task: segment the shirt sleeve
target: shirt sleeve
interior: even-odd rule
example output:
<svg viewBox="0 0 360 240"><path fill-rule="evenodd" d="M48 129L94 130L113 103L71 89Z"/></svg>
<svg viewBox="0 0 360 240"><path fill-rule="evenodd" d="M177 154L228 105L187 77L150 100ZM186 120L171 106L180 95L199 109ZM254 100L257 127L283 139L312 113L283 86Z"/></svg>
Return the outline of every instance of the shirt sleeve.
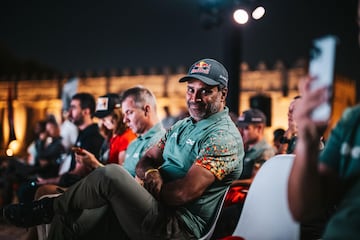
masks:
<svg viewBox="0 0 360 240"><path fill-rule="evenodd" d="M243 146L238 146L237 142L234 137L230 134L223 131L218 131L218 132L211 134L203 143L199 154L195 162L196 165L201 166L211 171L215 176L219 180L221 180L234 169L238 165L240 160L239 157L240 156L239 152Z"/></svg>

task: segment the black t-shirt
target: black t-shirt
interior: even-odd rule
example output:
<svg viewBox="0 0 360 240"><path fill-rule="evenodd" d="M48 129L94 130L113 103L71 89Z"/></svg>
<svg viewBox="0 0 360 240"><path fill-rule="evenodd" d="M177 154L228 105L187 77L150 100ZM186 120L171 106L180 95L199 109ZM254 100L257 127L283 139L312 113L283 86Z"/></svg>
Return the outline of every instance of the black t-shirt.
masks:
<svg viewBox="0 0 360 240"><path fill-rule="evenodd" d="M99 131L98 125L95 123L90 125L86 128L84 130L80 130L77 139L74 145L80 147L94 154L98 160L99 156L100 150L104 140ZM70 170L74 169L75 165L75 157L73 153L72 160L72 161Z"/></svg>

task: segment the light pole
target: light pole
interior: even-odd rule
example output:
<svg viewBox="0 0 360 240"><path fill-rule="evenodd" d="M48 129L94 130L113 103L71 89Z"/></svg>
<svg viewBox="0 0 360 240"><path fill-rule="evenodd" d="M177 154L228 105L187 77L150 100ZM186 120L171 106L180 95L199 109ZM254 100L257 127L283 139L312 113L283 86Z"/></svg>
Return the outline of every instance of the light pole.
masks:
<svg viewBox="0 0 360 240"><path fill-rule="evenodd" d="M238 115L239 112L241 85L241 73L242 51L242 47L243 43L242 38L242 25L247 23L251 19L257 20L263 17L265 13L264 6L256 5L256 1L246 0L235 0L231 1L217 0L200 0L200 6L203 12L202 18L208 20L203 23L205 28L210 28L218 26L222 24L223 25L224 47L223 61L229 72L229 91L227 97L227 105L230 111ZM226 19L222 19L224 15ZM251 12L251 18L249 15Z"/></svg>
<svg viewBox="0 0 360 240"><path fill-rule="evenodd" d="M232 21L226 21L224 24L224 48L223 52L224 64L227 68L229 72L229 86L228 93L226 101L227 106L229 107L229 111L239 115L240 96L241 78L241 72L240 65L242 61L242 30L241 26L235 26Z"/></svg>
<svg viewBox="0 0 360 240"><path fill-rule="evenodd" d="M243 35L243 25L248 23L249 19L253 19L257 20L263 17L265 13L264 7L260 6L254 6L249 2L244 1L240 2L235 1L234 5L231 9L230 7L230 11L227 15L227 20L225 23L224 34L225 38L224 55L224 64L228 67L229 71L229 90L227 100L227 105L229 108L230 112L234 112L235 114L239 115L240 98L241 88L241 67L242 57ZM249 15L250 12L251 18Z"/></svg>

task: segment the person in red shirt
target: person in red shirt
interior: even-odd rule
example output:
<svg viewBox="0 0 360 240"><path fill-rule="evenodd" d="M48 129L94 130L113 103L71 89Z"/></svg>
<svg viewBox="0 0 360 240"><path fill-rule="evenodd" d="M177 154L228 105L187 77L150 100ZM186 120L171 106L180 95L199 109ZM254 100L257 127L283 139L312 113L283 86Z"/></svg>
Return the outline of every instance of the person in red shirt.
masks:
<svg viewBox="0 0 360 240"><path fill-rule="evenodd" d="M109 154L107 164L113 163L122 165L124 161L125 157L125 152L130 142L137 137L135 133L131 130L123 120L124 116L121 110L120 98L121 97L117 94L110 93L105 95L98 98L97 101L96 111L94 115L100 119L100 124L101 124L112 132L111 136L109 139Z"/></svg>

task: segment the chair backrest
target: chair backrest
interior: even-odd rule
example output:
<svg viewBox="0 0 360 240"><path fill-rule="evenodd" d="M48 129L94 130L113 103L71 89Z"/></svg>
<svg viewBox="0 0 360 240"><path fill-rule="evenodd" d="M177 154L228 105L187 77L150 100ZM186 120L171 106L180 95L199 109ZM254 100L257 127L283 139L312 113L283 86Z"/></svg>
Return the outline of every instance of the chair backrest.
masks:
<svg viewBox="0 0 360 240"><path fill-rule="evenodd" d="M225 201L226 196L230 188L231 187L228 187L225 192L221 201L217 209L217 211L215 217L211 226L208 232L198 240L207 240L211 239L211 238L213 234L218 220L223 207L223 205Z"/></svg>
<svg viewBox="0 0 360 240"><path fill-rule="evenodd" d="M281 155L277 155L271 158L264 163L257 173L250 187L237 225L232 236L240 236L247 240L292 240L299 239L300 229L299 223L295 222L292 217L288 207L287 188L288 179L294 158L294 154L285 154Z"/></svg>

